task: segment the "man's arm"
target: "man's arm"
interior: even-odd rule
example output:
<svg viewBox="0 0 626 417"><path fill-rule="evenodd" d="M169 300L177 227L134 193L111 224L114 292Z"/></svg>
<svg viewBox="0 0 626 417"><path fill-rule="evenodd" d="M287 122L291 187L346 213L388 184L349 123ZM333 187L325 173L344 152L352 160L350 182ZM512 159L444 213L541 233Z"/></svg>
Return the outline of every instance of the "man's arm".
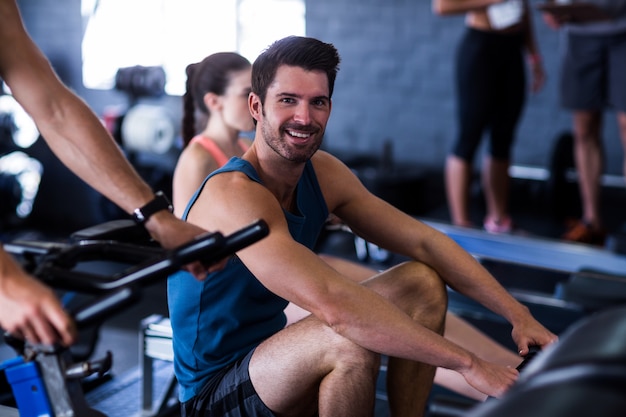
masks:
<svg viewBox="0 0 626 417"><path fill-rule="evenodd" d="M393 252L404 255L424 263L434 269L450 287L475 300L508 320L514 327L513 333L514 339L520 351L525 354L529 345L545 345L554 341L556 337L536 321L529 312L527 307L518 302L485 268L448 236L404 213L369 192L349 169L334 158L327 155L315 159L316 171L330 209L350 226L355 233L365 239Z"/></svg>
<svg viewBox="0 0 626 417"><path fill-rule="evenodd" d="M60 160L87 183L119 206L129 214L154 198L154 193L135 171L100 121L87 105L58 79L49 62L25 31L15 0L0 0L0 46L0 75L11 89L13 96L34 120L43 137ZM201 229L183 222L164 210L151 217L145 225L152 236L167 248L173 248L202 233ZM192 270L198 277L202 272L202 268L198 264Z"/></svg>
<svg viewBox="0 0 626 417"><path fill-rule="evenodd" d="M91 186L117 204L129 214L137 208L142 207L154 197L152 190L139 176L126 159L117 145L95 115L82 100L68 89L58 78L47 59L28 35L23 25L15 0L0 0L0 76L11 89L13 96L32 117L42 135L62 162ZM51 343L60 340L67 344L72 343L76 335L72 324L51 291L21 270L11 257L0 248L0 325L6 329L33 342ZM167 248L175 248L205 231L198 227L181 221L165 209L151 216L145 224L152 236ZM207 270L199 262L186 267L198 278L203 277Z"/></svg>
<svg viewBox="0 0 626 417"><path fill-rule="evenodd" d="M17 8L13 0L1 0L0 5L0 38L4 47L0 49L0 75L11 89L13 96L34 120L43 137L61 160L84 180L128 212L148 202L153 196L152 190L139 178L99 120L83 101L66 87L58 78L51 67L49 62L25 31Z"/></svg>

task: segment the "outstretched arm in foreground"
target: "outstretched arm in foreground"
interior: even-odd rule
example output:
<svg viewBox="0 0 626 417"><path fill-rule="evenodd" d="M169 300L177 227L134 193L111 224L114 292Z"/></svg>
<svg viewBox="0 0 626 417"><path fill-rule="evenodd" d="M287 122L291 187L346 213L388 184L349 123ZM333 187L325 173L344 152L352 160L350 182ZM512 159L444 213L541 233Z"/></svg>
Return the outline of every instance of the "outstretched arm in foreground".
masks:
<svg viewBox="0 0 626 417"><path fill-rule="evenodd" d="M34 120L42 136L62 162L87 183L129 213L151 201L154 197L154 193L133 168L92 110L60 81L47 59L25 31L15 0L0 0L0 44L12 46L0 49L0 75L11 89L13 96ZM151 217L145 224L150 234L166 248L170 249L182 244L205 231L196 226L183 222L164 209ZM202 277L206 271L199 263L188 268L198 277Z"/></svg>
<svg viewBox="0 0 626 417"><path fill-rule="evenodd" d="M59 340L64 344L68 345L75 341L76 330L72 321L64 312L56 295L47 287L24 272L12 257L0 247L0 327L19 338L24 338L33 343L40 343L51 344Z"/></svg>

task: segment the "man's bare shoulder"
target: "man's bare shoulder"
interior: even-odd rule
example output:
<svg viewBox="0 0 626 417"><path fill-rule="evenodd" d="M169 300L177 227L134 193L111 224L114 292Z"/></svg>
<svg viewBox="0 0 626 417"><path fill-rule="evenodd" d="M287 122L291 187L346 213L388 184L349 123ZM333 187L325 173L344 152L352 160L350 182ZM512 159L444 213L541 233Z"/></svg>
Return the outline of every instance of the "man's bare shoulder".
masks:
<svg viewBox="0 0 626 417"><path fill-rule="evenodd" d="M345 164L337 157L331 153L327 151L322 150L318 150L315 154L311 159L311 161L317 173L329 170L342 170L346 169L349 170Z"/></svg>
<svg viewBox="0 0 626 417"><path fill-rule="evenodd" d="M329 160L340 161L337 157L330 152L325 150L319 149L314 155L312 158L312 161L321 160Z"/></svg>
<svg viewBox="0 0 626 417"><path fill-rule="evenodd" d="M214 174L206 181L188 215L188 220L208 230L218 230L229 233L244 225L259 218L268 219L276 212L280 212L280 208L270 192L263 186L250 178L244 173L237 171L227 171Z"/></svg>
<svg viewBox="0 0 626 417"><path fill-rule="evenodd" d="M338 158L327 152L322 152L318 151L312 160L317 179L327 204L328 208L332 211L337 207L345 204L367 193L366 189L353 171L343 162Z"/></svg>
<svg viewBox="0 0 626 417"><path fill-rule="evenodd" d="M266 186L251 178L246 173L239 171L223 171L215 174L208 179L202 192L201 197L213 202L219 202L223 206L228 206L231 210L237 207L253 207L260 208L261 206L266 207L268 200L275 200L272 194Z"/></svg>
<svg viewBox="0 0 626 417"><path fill-rule="evenodd" d="M354 174L346 164L337 157L326 151L319 150L311 160L317 176L321 183L326 182L338 183L339 180L351 180L356 178Z"/></svg>

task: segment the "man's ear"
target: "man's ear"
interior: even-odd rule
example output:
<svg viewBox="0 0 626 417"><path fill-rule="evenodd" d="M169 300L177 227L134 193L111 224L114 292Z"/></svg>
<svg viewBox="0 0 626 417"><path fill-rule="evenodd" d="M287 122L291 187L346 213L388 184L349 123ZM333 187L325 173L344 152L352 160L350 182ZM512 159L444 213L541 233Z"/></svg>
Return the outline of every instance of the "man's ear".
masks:
<svg viewBox="0 0 626 417"><path fill-rule="evenodd" d="M252 116L255 120L259 121L261 116L262 110L262 104L260 99L259 96L254 93L250 93L248 99L249 109Z"/></svg>

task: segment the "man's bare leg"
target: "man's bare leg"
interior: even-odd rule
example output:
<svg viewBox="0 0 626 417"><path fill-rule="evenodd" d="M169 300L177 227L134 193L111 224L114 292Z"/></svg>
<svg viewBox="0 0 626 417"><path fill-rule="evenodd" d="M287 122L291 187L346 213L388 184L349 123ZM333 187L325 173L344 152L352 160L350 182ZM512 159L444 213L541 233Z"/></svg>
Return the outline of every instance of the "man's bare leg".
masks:
<svg viewBox="0 0 626 417"><path fill-rule="evenodd" d="M512 367L517 367L522 360L519 355L501 345L473 326L453 313L449 311L446 314L446 319L444 337L474 353L481 358ZM484 401L487 396L469 385L462 375L454 371L438 367L434 379L434 383L457 393L479 401ZM289 324L296 322L309 315L309 312L293 304L289 304L285 311Z"/></svg>
<svg viewBox="0 0 626 417"><path fill-rule="evenodd" d="M384 279L382 274L365 281L363 285L370 287L393 302L415 320L425 327L443 335L444 324L447 307L447 293L444 283L434 271L425 265L415 262L410 262L398 265L388 270ZM390 357L387 369L387 390L390 411L392 417L418 417L424 415L426 405L432 386L436 368L427 364Z"/></svg>
<svg viewBox="0 0 626 417"><path fill-rule="evenodd" d="M345 416L372 417L374 412L375 384L380 364L380 356L357 345L336 333L312 315L287 327L258 346L250 360L250 375L252 383L261 399L276 415L287 417L314 416L317 411L320 417L331 416L341 417Z"/></svg>
<svg viewBox="0 0 626 417"><path fill-rule="evenodd" d="M517 353L506 348L470 324L448 310L446 316L444 336L448 339L472 352L481 358L512 367L517 367L522 360ZM465 379L459 373L443 368L437 368L434 383L460 394L476 400L484 401L487 396L469 385ZM350 260L343 259L332 255L320 254L321 258L340 273L358 282L362 282L377 273L374 269ZM289 322L294 322L301 319L310 313L294 305L290 304L285 311Z"/></svg>
<svg viewBox="0 0 626 417"><path fill-rule="evenodd" d="M369 416L373 412L376 380L380 362L380 356L355 345L323 324L315 317L309 316L287 327L261 344L253 354L250 365L250 373L253 384L261 398L276 414L283 416L302 416L315 407L314 400L318 394L317 389L319 385L319 416ZM395 267L371 278L362 284L387 298L425 327L442 332L446 306L446 292L442 282L432 270L424 265L410 262ZM392 387L389 399L392 416L422 416L433 379L434 367L428 365L397 361L389 369Z"/></svg>

